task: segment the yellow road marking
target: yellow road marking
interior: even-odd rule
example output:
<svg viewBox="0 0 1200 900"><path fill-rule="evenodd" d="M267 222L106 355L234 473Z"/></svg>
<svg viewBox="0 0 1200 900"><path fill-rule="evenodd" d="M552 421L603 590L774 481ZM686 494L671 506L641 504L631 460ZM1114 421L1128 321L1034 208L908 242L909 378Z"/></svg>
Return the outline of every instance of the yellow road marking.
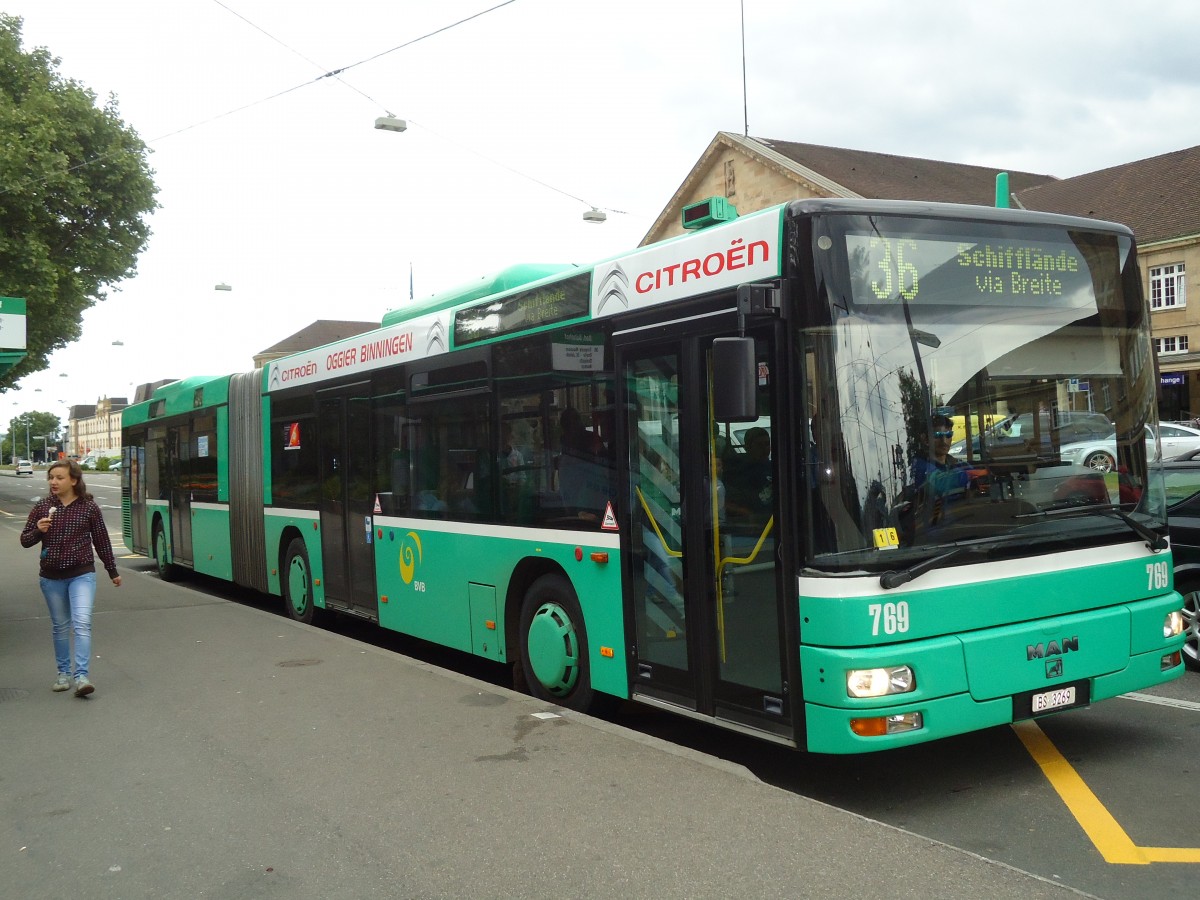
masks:
<svg viewBox="0 0 1200 900"><path fill-rule="evenodd" d="M1155 862L1200 863L1200 848L1169 848L1137 846L1035 722L1023 721L1011 726L1053 787L1106 862L1114 864L1144 865Z"/></svg>

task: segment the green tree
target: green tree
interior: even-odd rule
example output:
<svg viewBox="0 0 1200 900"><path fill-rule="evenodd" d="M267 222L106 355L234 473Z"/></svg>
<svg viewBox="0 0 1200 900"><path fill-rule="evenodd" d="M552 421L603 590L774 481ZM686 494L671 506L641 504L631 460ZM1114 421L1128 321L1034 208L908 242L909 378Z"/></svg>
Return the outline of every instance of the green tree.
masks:
<svg viewBox="0 0 1200 900"><path fill-rule="evenodd" d="M22 19L0 13L0 169L0 296L21 297L27 301L27 357L0 379L0 394L26 375L45 369L49 353L79 338L83 311L105 298L107 287L136 274L136 257L145 247L151 232L145 218L157 207L152 170L148 166L146 144L121 120L113 95L100 107L92 90L57 73L60 60L41 47L26 53L21 44Z"/></svg>
<svg viewBox="0 0 1200 900"><path fill-rule="evenodd" d="M0 457L7 463L12 462L14 458L31 459L35 456L41 460L43 448L48 448L51 452L61 439L59 417L51 413L34 411L24 413L10 420L3 442L0 446ZM43 443L42 437L48 439Z"/></svg>

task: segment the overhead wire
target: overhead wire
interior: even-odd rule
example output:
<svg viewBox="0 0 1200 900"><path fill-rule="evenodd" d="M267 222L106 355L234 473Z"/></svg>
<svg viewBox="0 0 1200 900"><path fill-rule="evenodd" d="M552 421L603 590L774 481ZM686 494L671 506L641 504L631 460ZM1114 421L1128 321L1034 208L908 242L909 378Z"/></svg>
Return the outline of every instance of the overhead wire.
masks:
<svg viewBox="0 0 1200 900"><path fill-rule="evenodd" d="M347 71L380 58L398 50L403 49L515 2L515 0L506 1L445 26L359 61L337 69L327 71L312 83L329 77L333 77L380 108L389 116L395 115L388 107L340 76ZM614 214L629 215L625 211L604 207L599 207L577 196L488 156L435 131L427 126L411 119L407 121L432 135L498 167L538 185L567 197L593 209L603 209ZM287 44L260 26L232 8L222 0L212 1L270 39L315 67L322 70L324 66Z"/></svg>
<svg viewBox="0 0 1200 900"><path fill-rule="evenodd" d="M396 46L345 66L325 71L317 78L294 85L272 94L145 141L149 146L274 100L329 78L334 78L381 109L389 116L394 115L384 104L341 77L343 73L462 25L516 2L516 0L504 0L498 4L440 27ZM431 134L512 173L594 209L601 208L581 198L471 149L467 148L417 122L409 120ZM212 0L216 4L289 51L319 69L326 68L290 46L222 1ZM120 148L100 154L64 169L63 175L98 163L127 150ZM43 177L0 188L0 195L5 195L32 185L47 182L50 177ZM607 212L628 215L623 211L604 207Z"/></svg>

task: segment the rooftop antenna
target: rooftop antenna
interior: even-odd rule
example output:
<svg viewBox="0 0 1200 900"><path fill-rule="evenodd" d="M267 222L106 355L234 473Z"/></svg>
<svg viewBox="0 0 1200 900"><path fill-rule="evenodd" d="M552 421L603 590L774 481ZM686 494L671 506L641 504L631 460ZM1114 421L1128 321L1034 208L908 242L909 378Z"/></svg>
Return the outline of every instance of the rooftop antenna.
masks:
<svg viewBox="0 0 1200 900"><path fill-rule="evenodd" d="M747 93L746 70L745 29L744 0L740 1L741 18L742 66L743 82L743 98L744 120L744 136L748 138L748 106Z"/></svg>
<svg viewBox="0 0 1200 900"><path fill-rule="evenodd" d="M996 175L995 184L995 206L998 208L1009 208L1009 173L1005 172L1001 172Z"/></svg>

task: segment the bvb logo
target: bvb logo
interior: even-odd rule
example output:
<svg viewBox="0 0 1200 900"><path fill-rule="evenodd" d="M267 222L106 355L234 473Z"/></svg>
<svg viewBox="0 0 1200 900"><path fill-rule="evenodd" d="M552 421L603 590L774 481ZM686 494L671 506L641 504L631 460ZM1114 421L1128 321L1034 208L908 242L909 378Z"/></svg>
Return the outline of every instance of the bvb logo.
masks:
<svg viewBox="0 0 1200 900"><path fill-rule="evenodd" d="M416 566L422 561L422 548L419 536L416 532L409 531L405 538L411 538L412 543L404 542L400 548L399 571L404 584L411 584Z"/></svg>

